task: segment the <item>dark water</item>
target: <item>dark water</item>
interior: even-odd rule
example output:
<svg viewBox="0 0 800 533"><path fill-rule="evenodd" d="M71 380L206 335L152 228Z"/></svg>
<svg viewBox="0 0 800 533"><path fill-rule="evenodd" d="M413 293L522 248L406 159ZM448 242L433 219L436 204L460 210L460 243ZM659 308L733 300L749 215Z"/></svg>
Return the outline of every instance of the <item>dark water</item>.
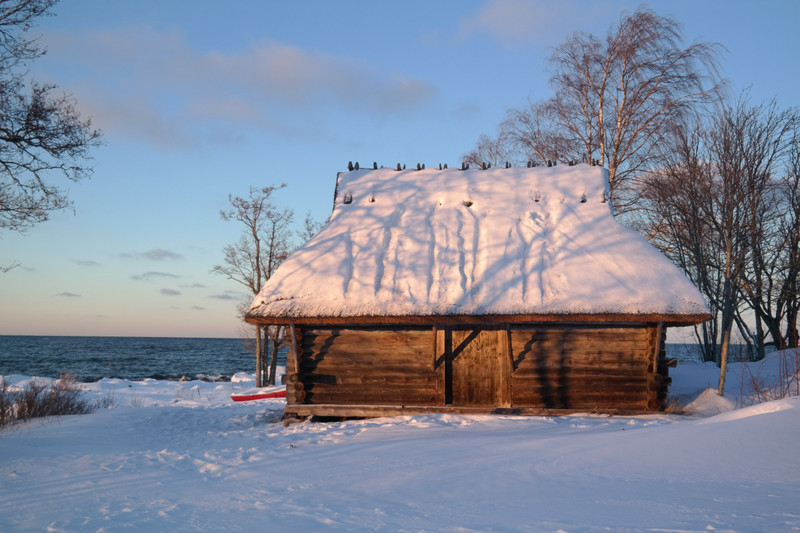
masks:
<svg viewBox="0 0 800 533"><path fill-rule="evenodd" d="M702 352L697 344L688 344L666 343L666 349L667 357L672 358L676 358L679 362L696 361L700 361L702 358Z"/></svg>
<svg viewBox="0 0 800 533"><path fill-rule="evenodd" d="M702 350L698 344L678 344L666 343L666 349L668 357L675 357L679 362L698 361L703 361ZM732 343L729 348L729 362L739 362L752 360L753 355L747 345Z"/></svg>
<svg viewBox="0 0 800 533"><path fill-rule="evenodd" d="M255 373L255 358L242 339L198 338L89 337L48 336L0 336L0 375L20 374L24 375L57 378L66 372L87 383L104 377L140 380L148 378L169 380L192 379L225 380L237 372ZM700 358L696 345L667 344L668 355L683 361ZM285 364L286 348L279 355L279 364Z"/></svg>
<svg viewBox="0 0 800 533"><path fill-rule="evenodd" d="M149 378L158 379L198 379L221 380L229 379L236 372L255 373L255 356L246 347L242 339L198 338L91 337L44 336L0 336L0 375L17 374L56 378L66 373L76 376L79 380L89 382L105 377L138 380Z"/></svg>

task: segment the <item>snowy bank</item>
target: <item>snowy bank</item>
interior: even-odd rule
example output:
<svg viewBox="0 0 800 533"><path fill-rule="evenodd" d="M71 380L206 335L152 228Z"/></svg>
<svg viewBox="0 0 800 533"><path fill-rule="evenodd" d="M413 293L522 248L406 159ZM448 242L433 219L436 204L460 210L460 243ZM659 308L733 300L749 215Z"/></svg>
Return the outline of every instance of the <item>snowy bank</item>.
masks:
<svg viewBox="0 0 800 533"><path fill-rule="evenodd" d="M307 422L284 427L280 422L284 401L231 402L230 393L252 388L252 376L238 373L230 383L102 380L85 386L91 396L113 395L118 406L88 415L29 422L0 434L0 530L9 531L244 531L289 529L293 531L677 531L788 531L800 529L800 459L795 451L800 440L800 400L794 397L732 410L739 399L732 395L731 410L712 416L655 415L634 417L575 416L539 417L433 415L320 424ZM682 365L674 376L676 394L702 398L705 386L716 386L712 365ZM19 384L28 378L10 377Z"/></svg>

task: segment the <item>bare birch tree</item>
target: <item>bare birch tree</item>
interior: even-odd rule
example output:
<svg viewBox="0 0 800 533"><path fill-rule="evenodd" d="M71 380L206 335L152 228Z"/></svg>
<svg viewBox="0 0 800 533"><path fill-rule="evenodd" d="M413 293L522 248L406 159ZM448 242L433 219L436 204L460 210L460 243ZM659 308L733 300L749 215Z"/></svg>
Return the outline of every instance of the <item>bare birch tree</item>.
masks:
<svg viewBox="0 0 800 533"><path fill-rule="evenodd" d="M581 152L576 148L576 144L560 129L556 127L550 119L552 101L543 103L533 102L523 108L515 108L508 110L505 118L500 126L501 134L498 138L506 140L509 146L509 150L517 154L517 158L542 163L549 161L565 161L575 159L581 159Z"/></svg>
<svg viewBox="0 0 800 533"><path fill-rule="evenodd" d="M85 163L90 157L90 151L101 144L101 132L93 128L90 120L82 119L71 97L57 92L57 86L28 81L28 64L46 52L28 32L40 17L48 15L56 0L9 0L0 2L0 230L22 231L36 224L46 221L52 212L71 206L65 189L59 184L59 180L78 181L91 175L92 169Z"/></svg>
<svg viewBox="0 0 800 533"><path fill-rule="evenodd" d="M792 235L791 222L791 180L784 180L785 186L781 188L781 164L785 159L793 132L798 127L795 111L779 111L774 103L752 106L744 95L735 104L722 106L707 123L678 129L666 151L664 163L657 173L651 173L641 190L651 209L650 240L681 266L706 296L715 318L713 336L704 339L716 352L717 334L719 338L718 362L720 366L719 394L723 394L731 335L735 324L759 357L763 357L764 340L769 334L780 343L780 323L789 316L784 307L774 306L775 302L796 300L796 293L780 295L784 287L796 287L796 274L788 267L797 255L796 248L790 248ZM743 310L753 311L755 332L751 332Z"/></svg>
<svg viewBox="0 0 800 533"><path fill-rule="evenodd" d="M235 244L226 246L223 250L224 256L224 265L215 265L211 271L224 275L228 278L247 287L253 298L288 255L291 249L291 234L289 230L294 215L291 209L279 209L273 202L273 194L287 185L272 186L260 188L251 187L248 197L228 196L232 208L219 212L223 220L241 222L244 226L241 237ZM260 387L264 386L264 351L274 362L268 365L269 371L266 382L274 384L278 348L282 340L282 333L276 328L255 327L256 355L256 385ZM272 350L267 350L267 339L272 341ZM245 313L249 305L244 307Z"/></svg>
<svg viewBox="0 0 800 533"><path fill-rule="evenodd" d="M307 212L304 220L303 227L298 234L301 242L304 243L311 239L327 222L327 220L321 222L314 219L311 212Z"/></svg>
<svg viewBox="0 0 800 533"><path fill-rule="evenodd" d="M764 342L768 335L779 349L785 348L786 343L781 331L781 323L786 317L787 294L783 287L789 288L797 274L791 269L796 249L792 249L793 232L785 231L787 218L792 213L790 183L781 179L790 167L791 139L797 132L799 118L796 110L779 110L775 101L759 105L751 105L743 98L734 111L737 143L741 146L733 155L740 158L738 167L748 192L742 221L749 235L749 255L741 291L754 315L754 332L750 332L745 320L741 328L753 342L756 359L764 358Z"/></svg>
<svg viewBox="0 0 800 533"><path fill-rule="evenodd" d="M501 136L494 138L484 134L480 136L473 150L464 155L462 159L463 162L472 165L479 166L486 164L496 167L501 166L509 162L510 156L510 152L507 141L503 138L501 132Z"/></svg>
<svg viewBox="0 0 800 533"><path fill-rule="evenodd" d="M623 15L618 26L610 28L604 39L582 32L575 33L555 49L549 60L554 96L548 101L509 111L503 125L511 140L533 157L544 159L595 161L608 168L613 201L618 213L630 210L636 202L637 194L632 181L651 166L658 147L682 119L699 105L712 101L720 87L717 77L717 56L719 45L699 42L683 47L681 27L673 18L661 16L646 8L640 8L635 13Z"/></svg>
<svg viewBox="0 0 800 533"><path fill-rule="evenodd" d="M778 348L800 348L800 334L798 330L798 316L800 312L800 126L793 135L787 172L781 185L781 193L786 200L786 213L781 222L780 231L780 237L785 246L786 253L781 264L781 274L777 283L779 306L785 313L785 327L784 344Z"/></svg>
<svg viewBox="0 0 800 533"><path fill-rule="evenodd" d="M722 278L718 269L712 227L707 218L708 207L711 202L713 175L714 168L708 157L707 144L707 130L702 122L694 122L675 129L673 142L663 154L664 164L655 172L651 172L642 180L641 189L644 209L638 212L646 218L637 229L642 233L674 263L680 267L705 296L713 318L695 328L696 339L701 348L704 361L718 361L718 338L721 303L718 297L722 287Z"/></svg>

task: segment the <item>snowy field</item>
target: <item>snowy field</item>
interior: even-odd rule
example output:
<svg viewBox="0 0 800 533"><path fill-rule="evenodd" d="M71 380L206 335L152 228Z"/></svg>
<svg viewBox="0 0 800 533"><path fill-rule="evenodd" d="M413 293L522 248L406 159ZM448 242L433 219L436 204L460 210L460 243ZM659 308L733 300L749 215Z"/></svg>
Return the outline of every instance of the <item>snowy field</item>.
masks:
<svg viewBox="0 0 800 533"><path fill-rule="evenodd" d="M626 417L580 415L561 417L465 416L437 415L329 423L297 423L285 428L281 421L283 399L232 403L229 394L253 387L253 377L240 373L227 383L105 380L84 386L91 397L112 397L116 406L85 415L33 421L0 431L0 531L312 531L329 530L362 531L709 532L780 532L800 530L800 398L781 399L749 406L754 401L753 374L761 392L777 371L774 354L769 362L746 369L733 363L725 400L706 388L717 385L717 370L713 365L683 364L673 371L672 397L689 413ZM13 386L23 386L30 377L5 376Z"/></svg>

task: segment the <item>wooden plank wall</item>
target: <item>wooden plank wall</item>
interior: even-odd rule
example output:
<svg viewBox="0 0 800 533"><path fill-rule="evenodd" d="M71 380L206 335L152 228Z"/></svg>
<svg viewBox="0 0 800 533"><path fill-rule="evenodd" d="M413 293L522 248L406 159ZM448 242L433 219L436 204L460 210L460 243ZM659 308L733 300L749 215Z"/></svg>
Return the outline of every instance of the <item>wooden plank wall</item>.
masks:
<svg viewBox="0 0 800 533"><path fill-rule="evenodd" d="M548 325L540 329L530 326L513 326L507 329L449 328L411 328L400 330L329 328L297 328L300 369L296 371L291 356L287 362L287 404L433 406L485 406L503 408L658 410L664 407L669 381L664 352L665 327L589 327Z"/></svg>
<svg viewBox="0 0 800 533"><path fill-rule="evenodd" d="M677 359L668 360L666 353L666 343L667 331L665 326L659 328L653 328L650 341L651 347L656 352L655 365L653 370L657 375L653 378L660 383L660 387L655 395L651 395L650 402L651 405L656 405L656 409L665 409L667 405L668 395L668 388L671 384L672 380L669 376L669 368L677 366Z"/></svg>
<svg viewBox="0 0 800 533"><path fill-rule="evenodd" d="M404 405L434 405L436 401L437 384L432 351L432 329L413 329L393 331L360 329L303 329L302 334L302 350L298 380L302 385L305 403Z"/></svg>
<svg viewBox="0 0 800 533"><path fill-rule="evenodd" d="M558 409L659 409L658 399L662 381L653 368L654 340L654 328L549 328L540 330L511 329L512 356L514 368L511 380L511 394L512 406L531 406Z"/></svg>
<svg viewBox="0 0 800 533"><path fill-rule="evenodd" d="M505 331L494 329L453 330L450 354L452 361L452 404L462 406L480 406L511 407L510 382L511 367L509 357L504 356Z"/></svg>

